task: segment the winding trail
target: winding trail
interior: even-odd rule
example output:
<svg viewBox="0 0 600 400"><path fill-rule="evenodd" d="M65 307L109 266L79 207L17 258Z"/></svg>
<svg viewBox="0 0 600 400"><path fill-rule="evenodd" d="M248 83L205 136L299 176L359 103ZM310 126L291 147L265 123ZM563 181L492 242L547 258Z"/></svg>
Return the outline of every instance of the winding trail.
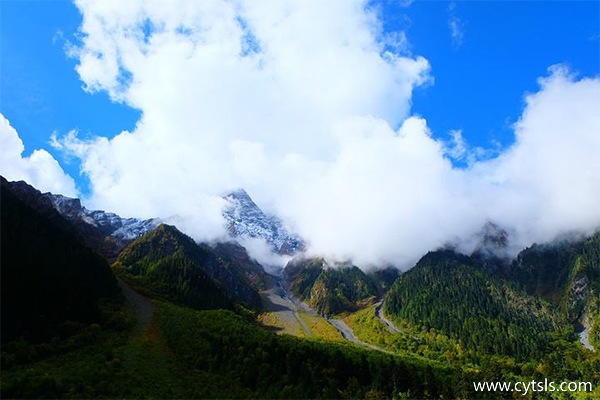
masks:
<svg viewBox="0 0 600 400"><path fill-rule="evenodd" d="M137 327L143 329L150 325L154 312L154 308L149 299L136 292L128 285L124 281L117 277L117 282L128 302L133 305L137 320Z"/></svg>
<svg viewBox="0 0 600 400"><path fill-rule="evenodd" d="M384 316L382 310L382 301L378 301L380 302L375 303L375 307L376 316L387 326L388 330L392 333L402 333L402 331L391 321Z"/></svg>
<svg viewBox="0 0 600 400"><path fill-rule="evenodd" d="M353 342L357 344L362 346L366 346L370 347L370 345L358 339L354 334L352 330L343 320L339 319L327 319L327 321L337 329L345 339Z"/></svg>
<svg viewBox="0 0 600 400"><path fill-rule="evenodd" d="M407 335L416 340L420 340L420 338L411 334L406 330L404 330L398 327L390 320L383 315L382 306L382 301L378 301L380 302L375 303L376 309L375 308L377 318L385 324L389 332L393 334L402 334Z"/></svg>
<svg viewBox="0 0 600 400"><path fill-rule="evenodd" d="M327 319L328 322L336 328L345 339L361 346L365 347L381 352L394 355L395 353L392 352L371 344L362 341L355 336L352 330L343 320L339 319Z"/></svg>

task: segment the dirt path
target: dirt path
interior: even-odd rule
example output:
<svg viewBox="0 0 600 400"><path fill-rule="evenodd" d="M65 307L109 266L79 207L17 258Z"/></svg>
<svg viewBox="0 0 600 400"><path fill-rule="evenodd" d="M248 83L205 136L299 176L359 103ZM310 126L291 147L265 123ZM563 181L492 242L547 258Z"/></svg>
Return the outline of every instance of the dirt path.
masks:
<svg viewBox="0 0 600 400"><path fill-rule="evenodd" d="M343 320L337 319L328 319L328 322L334 326L342 335L345 339L364 347L381 352L394 355L395 353L392 352L371 344L362 341L355 336L352 330Z"/></svg>
<svg viewBox="0 0 600 400"><path fill-rule="evenodd" d="M378 301L375 305L376 316L387 326L388 330L392 333L402 333L400 329L399 328L395 326L395 324L384 316L382 310L382 301Z"/></svg>
<svg viewBox="0 0 600 400"><path fill-rule="evenodd" d="M152 320L154 308L149 299L134 291L132 288L119 278L117 278L118 284L122 291L128 302L133 305L137 320L137 326L142 329L148 327Z"/></svg>
<svg viewBox="0 0 600 400"><path fill-rule="evenodd" d="M393 334L401 334L408 335L412 338L416 340L420 340L420 338L411 334L407 330L403 330L397 327L392 321L388 319L383 315L382 308L382 301L380 301L375 304L376 306L376 315L387 327L389 332Z"/></svg>

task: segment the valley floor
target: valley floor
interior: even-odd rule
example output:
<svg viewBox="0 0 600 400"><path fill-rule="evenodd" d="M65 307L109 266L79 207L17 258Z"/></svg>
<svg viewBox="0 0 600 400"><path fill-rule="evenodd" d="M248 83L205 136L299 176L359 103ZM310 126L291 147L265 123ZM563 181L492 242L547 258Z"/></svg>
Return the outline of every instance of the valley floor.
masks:
<svg viewBox="0 0 600 400"><path fill-rule="evenodd" d="M278 281L261 293L264 311L259 318L265 328L299 337L315 338L332 341L347 341L366 348L389 354L395 353L359 339L342 316L335 316L331 318L326 318L320 315L306 304L290 295ZM390 333L401 333L400 329L391 321L384 316L381 309L382 302L378 301L374 306L376 315L382 326L387 326Z"/></svg>
<svg viewBox="0 0 600 400"><path fill-rule="evenodd" d="M298 307L287 294L283 287L277 282L261 293L265 312L262 317L262 323L268 328L297 336L310 336L311 332L304 320L300 317Z"/></svg>

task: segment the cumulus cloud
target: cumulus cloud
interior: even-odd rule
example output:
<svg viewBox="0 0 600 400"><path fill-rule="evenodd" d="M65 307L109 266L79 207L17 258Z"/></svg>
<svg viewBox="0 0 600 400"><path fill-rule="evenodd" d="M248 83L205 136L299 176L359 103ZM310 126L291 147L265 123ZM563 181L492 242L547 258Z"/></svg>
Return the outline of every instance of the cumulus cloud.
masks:
<svg viewBox="0 0 600 400"><path fill-rule="evenodd" d="M333 122L357 115L368 115L384 119L397 126L408 113L413 87L427 81L428 63L423 57L407 58L386 50L376 40L381 28L375 17L358 1L306 2L165 2L149 1L127 2L126 8L119 2L81 2L77 3L83 15L82 46L71 51L79 57L78 71L88 91L105 90L115 99L142 110L143 115L134 132L123 132L111 140L102 137L83 142L73 132L61 140L61 147L82 159L82 170L90 177L93 195L89 201L91 206L111 209L126 215L168 213L179 214L205 195L213 197L233 188L244 187L258 196L258 202L275 204L272 197L283 189L282 185L300 171L289 164L296 158L315 165L331 159L339 147L339 139L332 132Z"/></svg>
<svg viewBox="0 0 600 400"><path fill-rule="evenodd" d="M23 157L23 153L25 149L24 145L17 132L11 125L9 121L0 113L0 174L10 181L24 180L35 187L42 191L49 191L55 193L63 193L69 196L77 196L77 191L75 185L74 180L64 172L56 160L46 150L34 150L30 156Z"/></svg>
<svg viewBox="0 0 600 400"><path fill-rule="evenodd" d="M100 137L84 141L73 132L58 140L58 147L82 159L82 171L90 177L92 191L87 203L126 215L178 217L183 230L199 240L211 240L224 236L220 213L222 193L243 186L261 206L284 217L308 242L308 253L353 260L362 265L392 263L406 268L425 252L448 243L466 243L489 220L511 230L514 246L524 246L569 231L590 231L600 225L598 160L600 127L596 115L599 104L599 78L576 79L558 67L540 81L540 91L528 96L522 117L515 126L516 143L496 158L481 160L481 149L469 149L458 131L453 132L453 147L431 136L424 118L410 115L412 90L430 80L428 60L403 54L407 36L398 33L398 46L391 46L375 13L361 1L193 2L163 2L148 0L122 2L81 0L76 2L83 15L82 43L71 51L79 59L78 71L88 91L106 90L113 98L143 111L134 132L125 131L111 139ZM453 156L469 160L467 168L455 168L448 157Z"/></svg>

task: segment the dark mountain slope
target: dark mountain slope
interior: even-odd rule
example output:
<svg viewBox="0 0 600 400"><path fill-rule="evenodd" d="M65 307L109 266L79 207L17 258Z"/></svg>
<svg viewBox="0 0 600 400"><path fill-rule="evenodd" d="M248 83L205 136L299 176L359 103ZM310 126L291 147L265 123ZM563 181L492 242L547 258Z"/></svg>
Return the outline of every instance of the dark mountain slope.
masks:
<svg viewBox="0 0 600 400"><path fill-rule="evenodd" d="M566 322L538 300L515 289L507 283L492 275L470 258L450 251L437 251L426 254L414 268L402 275L395 283L385 297L384 310L387 315L396 320L406 320L411 324L426 330L435 329L452 338L459 340L464 347L485 354L493 353L511 355L521 359L541 354L549 345L553 333L567 326Z"/></svg>
<svg viewBox="0 0 600 400"><path fill-rule="evenodd" d="M541 297L556 304L560 303L568 284L570 272L575 261L580 243L575 244L553 245L539 245L535 244L519 253L511 268L511 280L519 284L526 291L530 294Z"/></svg>
<svg viewBox="0 0 600 400"><path fill-rule="evenodd" d="M75 235L79 236L80 241L84 239L81 236L68 220L63 217L56 209L50 199L38 190L23 181L8 182L4 177L0 177L1 183L5 190L10 192L12 195L32 209L39 215L41 215L47 220L64 230L69 231Z"/></svg>
<svg viewBox="0 0 600 400"><path fill-rule="evenodd" d="M81 239L43 197L40 192L23 182L11 185L2 177L1 182L1 235L2 251L1 255L2 275L1 283L2 297L2 342L7 341L22 335L34 340L47 339L59 323L69 320L84 322L96 321L99 317L98 300L115 295L119 292L114 275L104 259L82 243ZM14 186L19 191L13 192Z"/></svg>
<svg viewBox="0 0 600 400"><path fill-rule="evenodd" d="M210 248L218 258L219 262L228 270L240 280L245 281L257 291L266 289L272 282L273 277L266 272L260 264L249 256L245 248L235 242L222 242L216 244Z"/></svg>
<svg viewBox="0 0 600 400"><path fill-rule="evenodd" d="M244 275L243 270L234 270L238 265L216 254L209 245L198 245L190 238L172 226L162 224L157 228L132 242L121 253L113 266L117 272L140 288L162 297L188 305L198 309L222 308L231 309L236 301L255 309L260 307L260 298Z"/></svg>
<svg viewBox="0 0 600 400"><path fill-rule="evenodd" d="M566 311L567 315L571 320L575 318L586 327L590 327L590 341L597 351L600 349L600 233L597 233L590 238L584 241L573 266L570 276L568 290L563 303L563 307Z"/></svg>
<svg viewBox="0 0 600 400"><path fill-rule="evenodd" d="M597 296L600 285L600 232L584 240L554 244L535 245L522 251L512 265L511 272L511 280L520 285L530 294L537 295L561 307L570 319L577 319L583 310L583 301L578 307L575 303L593 295L592 290ZM580 296L576 296L575 292L579 292Z"/></svg>
<svg viewBox="0 0 600 400"><path fill-rule="evenodd" d="M107 258L114 258L125 244L122 240L109 236L97 226L86 222L82 219L75 218L71 213L77 204L81 209L81 205L78 199L68 199L72 202L64 202L62 209L56 205L53 201L54 196L49 193L44 194L22 181L14 182L8 182L4 179L4 183L11 192L22 201L34 209L40 214L44 216L55 224L71 232L87 245Z"/></svg>

